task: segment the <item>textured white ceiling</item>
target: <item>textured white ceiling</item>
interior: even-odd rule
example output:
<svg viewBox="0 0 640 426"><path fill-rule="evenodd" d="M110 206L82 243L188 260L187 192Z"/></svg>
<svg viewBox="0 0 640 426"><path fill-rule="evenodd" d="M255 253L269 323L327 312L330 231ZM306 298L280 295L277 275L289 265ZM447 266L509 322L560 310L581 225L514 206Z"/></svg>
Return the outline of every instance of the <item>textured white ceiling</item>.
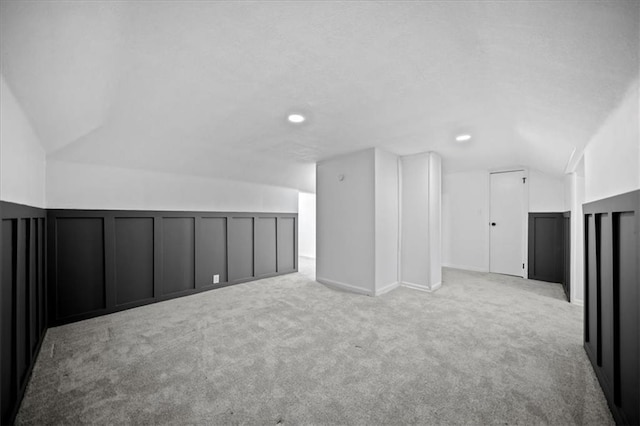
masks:
<svg viewBox="0 0 640 426"><path fill-rule="evenodd" d="M138 1L130 2L64 1L18 2L2 0L0 8L1 71L40 136L50 158L261 182L314 190L314 161L374 145L402 155L431 150L443 154L445 171L525 165L553 174L561 174L574 147L582 148L638 75L640 60L640 1L398 2L272 2ZM300 111L309 118L302 126L286 122L287 113ZM474 134L471 143L456 144L452 137L461 130Z"/></svg>

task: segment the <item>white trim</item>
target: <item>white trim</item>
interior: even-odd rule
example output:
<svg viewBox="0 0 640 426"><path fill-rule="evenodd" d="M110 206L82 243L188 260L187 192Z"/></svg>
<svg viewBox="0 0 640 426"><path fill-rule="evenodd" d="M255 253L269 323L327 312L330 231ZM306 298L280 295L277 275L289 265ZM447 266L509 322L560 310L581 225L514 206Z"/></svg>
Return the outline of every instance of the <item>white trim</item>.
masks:
<svg viewBox="0 0 640 426"><path fill-rule="evenodd" d="M571 300L571 302L570 303L577 306L582 307L584 306L584 301L582 300Z"/></svg>
<svg viewBox="0 0 640 426"><path fill-rule="evenodd" d="M374 293L375 296L379 296L381 295L389 292L400 286L400 284L397 280L396 282L391 283L381 288L376 290Z"/></svg>
<svg viewBox="0 0 640 426"><path fill-rule="evenodd" d="M524 199L523 212L523 246L522 250L523 258L522 278L526 280L528 277L528 241L529 237L528 232L529 229L528 224L529 209L530 199L530 174L528 168L524 168L523 172L525 179L523 194Z"/></svg>
<svg viewBox="0 0 640 426"><path fill-rule="evenodd" d="M450 268L455 269L478 272L489 272L486 268L472 266L462 265L446 264L442 264L442 267Z"/></svg>
<svg viewBox="0 0 640 426"><path fill-rule="evenodd" d="M442 283L440 282L433 284L431 287L414 283L408 282L401 282L400 285L409 288L430 293L435 291L439 289L440 288Z"/></svg>
<svg viewBox="0 0 640 426"><path fill-rule="evenodd" d="M577 151L577 147L574 146L574 147L570 155L566 165L565 168L564 173L567 174L572 172L573 170L573 168L571 167L573 160L574 156L575 156Z"/></svg>
<svg viewBox="0 0 640 426"><path fill-rule="evenodd" d="M491 228L490 224L491 220L491 174L490 172L485 175L485 188L487 196L485 202L485 217L486 221L485 242L485 247L483 259L485 266L487 272L489 272L491 267L490 257L491 249Z"/></svg>
<svg viewBox="0 0 640 426"><path fill-rule="evenodd" d="M430 292L430 289L426 286L414 283L408 282L403 281L402 283L401 281L401 286L402 286L413 289L428 292Z"/></svg>
<svg viewBox="0 0 640 426"><path fill-rule="evenodd" d="M346 291L353 293L365 295L370 296L374 295L372 291L368 289L366 289L349 284L336 281L320 277L316 277L316 281L327 286Z"/></svg>
<svg viewBox="0 0 640 426"><path fill-rule="evenodd" d="M511 167L495 168L488 170L489 174L496 173L516 172L517 171L527 171L527 167L525 166L515 166Z"/></svg>
<svg viewBox="0 0 640 426"><path fill-rule="evenodd" d="M583 158L585 148L583 147L580 148L574 147L574 150L565 168L565 174L574 173L578 167L578 166Z"/></svg>

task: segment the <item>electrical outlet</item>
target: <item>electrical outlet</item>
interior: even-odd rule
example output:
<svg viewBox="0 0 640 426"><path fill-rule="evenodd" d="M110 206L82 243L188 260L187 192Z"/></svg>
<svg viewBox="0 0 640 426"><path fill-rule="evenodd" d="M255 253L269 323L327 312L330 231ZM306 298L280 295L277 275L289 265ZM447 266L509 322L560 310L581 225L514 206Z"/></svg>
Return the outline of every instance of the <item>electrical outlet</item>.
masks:
<svg viewBox="0 0 640 426"><path fill-rule="evenodd" d="M215 275L213 275L213 284L218 284L219 282L219 275L217 274Z"/></svg>

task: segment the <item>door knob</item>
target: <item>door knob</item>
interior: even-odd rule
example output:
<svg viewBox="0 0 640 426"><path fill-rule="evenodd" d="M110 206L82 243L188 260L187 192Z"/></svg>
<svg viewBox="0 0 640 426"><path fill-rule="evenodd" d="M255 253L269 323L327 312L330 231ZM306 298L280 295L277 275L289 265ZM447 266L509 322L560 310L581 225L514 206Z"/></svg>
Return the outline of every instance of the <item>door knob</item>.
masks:
<svg viewBox="0 0 640 426"><path fill-rule="evenodd" d="M491 222L491 226L496 226L496 223L495 222Z"/></svg>

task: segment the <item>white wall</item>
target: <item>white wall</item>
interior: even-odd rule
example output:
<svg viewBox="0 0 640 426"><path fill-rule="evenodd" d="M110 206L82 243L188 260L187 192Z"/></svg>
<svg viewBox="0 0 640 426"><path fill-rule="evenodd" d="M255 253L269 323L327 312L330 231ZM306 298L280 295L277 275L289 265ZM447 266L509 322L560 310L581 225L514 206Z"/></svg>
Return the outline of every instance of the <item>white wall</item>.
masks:
<svg viewBox="0 0 640 426"><path fill-rule="evenodd" d="M316 280L326 284L335 285L357 292L367 294L374 294L375 255L374 188L374 163L375 153L374 148L327 160L317 163L316 191L317 212L316 222L317 234Z"/></svg>
<svg viewBox="0 0 640 426"><path fill-rule="evenodd" d="M298 212L298 191L293 189L226 180L204 178L146 171L49 160L47 164L46 176L47 180L47 207L52 208L98 209L149 210L237 211L260 212Z"/></svg>
<svg viewBox="0 0 640 426"><path fill-rule="evenodd" d="M562 212L566 211L565 207L564 186L564 182L562 177L551 176L535 170L529 169L529 212Z"/></svg>
<svg viewBox="0 0 640 426"><path fill-rule="evenodd" d="M392 287L398 283L398 249L399 237L398 233L399 219L398 213L399 207L398 166L398 159L396 155L376 149L375 154L375 292L380 293Z"/></svg>
<svg viewBox="0 0 640 426"><path fill-rule="evenodd" d="M425 290L434 290L441 285L440 245L440 204L440 195L432 193L440 189L440 160L436 153L425 153L401 157L401 255L400 278L403 285Z"/></svg>
<svg viewBox="0 0 640 426"><path fill-rule="evenodd" d="M576 168L567 178L569 189L568 193L571 209L571 302L582 305L584 302L584 225L583 204L640 189L640 86L637 79L630 87L618 106L614 109L585 147L581 160L577 163Z"/></svg>
<svg viewBox="0 0 640 426"><path fill-rule="evenodd" d="M489 271L489 172L485 170L443 174L443 214L442 218L443 228L442 251L443 257L442 262L444 266L470 270ZM529 170L529 212L561 212L568 211L565 207L565 184L562 178L551 176L535 170Z"/></svg>
<svg viewBox="0 0 640 426"><path fill-rule="evenodd" d="M640 88L637 79L631 86L620 104L612 112L588 143L584 150L585 180L585 201L589 202L640 189L640 110L639 106Z"/></svg>
<svg viewBox="0 0 640 426"><path fill-rule="evenodd" d="M487 271L489 259L488 254L489 242L488 238L489 206L489 186L488 179L489 175L487 171L474 171L468 172L445 174L443 178L443 265L456 268L481 271Z"/></svg>
<svg viewBox="0 0 640 426"><path fill-rule="evenodd" d="M298 249L299 255L312 258L316 258L316 195L311 193L299 192L298 211L298 236L299 234Z"/></svg>
<svg viewBox="0 0 640 426"><path fill-rule="evenodd" d="M37 135L16 99L5 81L4 77L0 75L0 196L1 200L42 208L46 206L45 195L45 151L41 145Z"/></svg>

